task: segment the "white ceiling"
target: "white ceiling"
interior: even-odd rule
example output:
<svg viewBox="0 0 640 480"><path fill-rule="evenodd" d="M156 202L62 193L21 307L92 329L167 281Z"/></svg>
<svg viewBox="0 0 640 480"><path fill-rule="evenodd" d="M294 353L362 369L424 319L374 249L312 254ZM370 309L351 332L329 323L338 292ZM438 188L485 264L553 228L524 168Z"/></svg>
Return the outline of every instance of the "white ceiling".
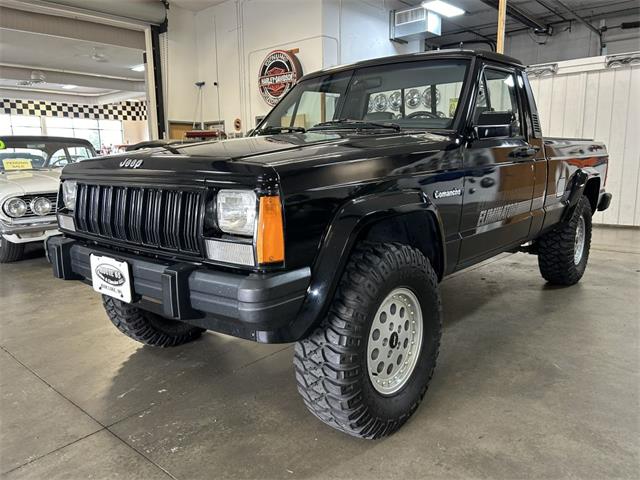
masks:
<svg viewBox="0 0 640 480"><path fill-rule="evenodd" d="M195 12L223 3L228 0L169 0L170 7L173 4L179 7L187 9Z"/></svg>
<svg viewBox="0 0 640 480"><path fill-rule="evenodd" d="M6 29L0 29L0 64L16 64L43 69L50 69L143 80L145 72L133 72L130 67L143 63L143 56L142 51L130 48L102 44L68 38L64 38Z"/></svg>
<svg viewBox="0 0 640 480"><path fill-rule="evenodd" d="M76 86L72 89L66 89L62 87L69 84L51 83L47 82L35 83L30 86L21 85L19 80L0 78L0 89L6 88L13 89L17 88L28 91L45 91L55 93L68 95L97 96L115 93L115 91L111 89L87 87L83 86Z"/></svg>

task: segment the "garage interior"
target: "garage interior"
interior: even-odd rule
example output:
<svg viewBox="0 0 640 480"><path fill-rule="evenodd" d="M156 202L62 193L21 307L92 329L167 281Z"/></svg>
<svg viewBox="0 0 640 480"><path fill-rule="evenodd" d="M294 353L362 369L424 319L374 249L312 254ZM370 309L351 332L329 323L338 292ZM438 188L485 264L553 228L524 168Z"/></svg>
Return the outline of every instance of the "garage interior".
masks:
<svg viewBox="0 0 640 480"><path fill-rule="evenodd" d="M126 478L365 478L636 479L640 471L640 143L640 6L632 1L506 0L504 52L527 65L545 137L591 138L606 143L610 160L606 191L613 193L610 209L596 213L588 270L580 283L568 288L551 287L539 276L536 256L508 252L446 277L440 286L444 315L443 334L438 366L423 403L406 425L393 436L373 442L352 438L325 426L308 413L296 390L292 364L293 344L259 344L208 331L195 343L165 350L143 346L120 334L105 316L100 296L85 284L54 279L42 245L30 245L22 261L0 265L0 476L7 479ZM271 109L259 92L260 64L274 50L295 51L304 73L371 58L449 48L498 49L497 25L501 0L450 0L464 14L442 19L439 31L404 32L394 24L395 12L424 8L418 0L172 0L168 2L0 0L0 136L33 134L84 137L102 154L118 153L139 142L207 137L202 131L232 139L246 136ZM64 105L65 114L55 114L45 106Z"/></svg>

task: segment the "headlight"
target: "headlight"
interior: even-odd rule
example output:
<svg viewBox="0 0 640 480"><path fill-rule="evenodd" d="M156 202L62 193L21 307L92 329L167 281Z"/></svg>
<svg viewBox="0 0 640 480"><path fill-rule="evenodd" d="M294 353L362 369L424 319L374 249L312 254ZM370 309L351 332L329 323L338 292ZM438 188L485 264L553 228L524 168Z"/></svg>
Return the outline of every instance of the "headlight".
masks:
<svg viewBox="0 0 640 480"><path fill-rule="evenodd" d="M31 201L30 205L32 212L37 215L42 216L46 215L50 213L52 209L52 205L49 199L45 197L37 197Z"/></svg>
<svg viewBox="0 0 640 480"><path fill-rule="evenodd" d="M250 236L254 234L257 205L255 192L246 190L220 190L217 195L216 204L216 210L218 226L221 230L227 233Z"/></svg>
<svg viewBox="0 0 640 480"><path fill-rule="evenodd" d="M64 206L71 211L75 209L77 186L77 182L68 180L62 182L62 189Z"/></svg>
<svg viewBox="0 0 640 480"><path fill-rule="evenodd" d="M27 211L27 205L25 201L20 198L14 197L4 202L3 207L4 212L10 217L16 218L24 216Z"/></svg>

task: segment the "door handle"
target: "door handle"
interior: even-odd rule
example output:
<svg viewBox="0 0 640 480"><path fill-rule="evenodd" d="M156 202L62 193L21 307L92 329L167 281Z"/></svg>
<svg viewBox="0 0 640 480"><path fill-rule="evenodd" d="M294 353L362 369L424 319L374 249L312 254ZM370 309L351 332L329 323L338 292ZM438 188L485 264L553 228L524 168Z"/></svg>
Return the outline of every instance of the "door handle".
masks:
<svg viewBox="0 0 640 480"><path fill-rule="evenodd" d="M535 155L539 151L539 147L532 146L528 147L524 147L516 149L509 153L509 157L519 159L523 159L521 160L527 159Z"/></svg>

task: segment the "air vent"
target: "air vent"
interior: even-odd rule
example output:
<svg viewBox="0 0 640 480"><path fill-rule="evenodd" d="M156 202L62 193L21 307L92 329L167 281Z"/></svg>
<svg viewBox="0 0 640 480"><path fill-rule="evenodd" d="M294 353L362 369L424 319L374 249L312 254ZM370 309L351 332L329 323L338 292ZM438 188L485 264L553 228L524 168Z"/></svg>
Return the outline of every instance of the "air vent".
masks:
<svg viewBox="0 0 640 480"><path fill-rule="evenodd" d="M410 23L415 22L424 21L427 15L427 11L421 7L408 10L400 11L395 13L395 25L396 27Z"/></svg>
<svg viewBox="0 0 640 480"><path fill-rule="evenodd" d="M533 112L532 115L532 120L534 133L536 137L540 137L542 135L541 130L539 118L537 112Z"/></svg>
<svg viewBox="0 0 640 480"><path fill-rule="evenodd" d="M437 14L420 7L396 11L392 11L390 15L390 40L405 43L411 40L418 40L441 35L441 17Z"/></svg>

